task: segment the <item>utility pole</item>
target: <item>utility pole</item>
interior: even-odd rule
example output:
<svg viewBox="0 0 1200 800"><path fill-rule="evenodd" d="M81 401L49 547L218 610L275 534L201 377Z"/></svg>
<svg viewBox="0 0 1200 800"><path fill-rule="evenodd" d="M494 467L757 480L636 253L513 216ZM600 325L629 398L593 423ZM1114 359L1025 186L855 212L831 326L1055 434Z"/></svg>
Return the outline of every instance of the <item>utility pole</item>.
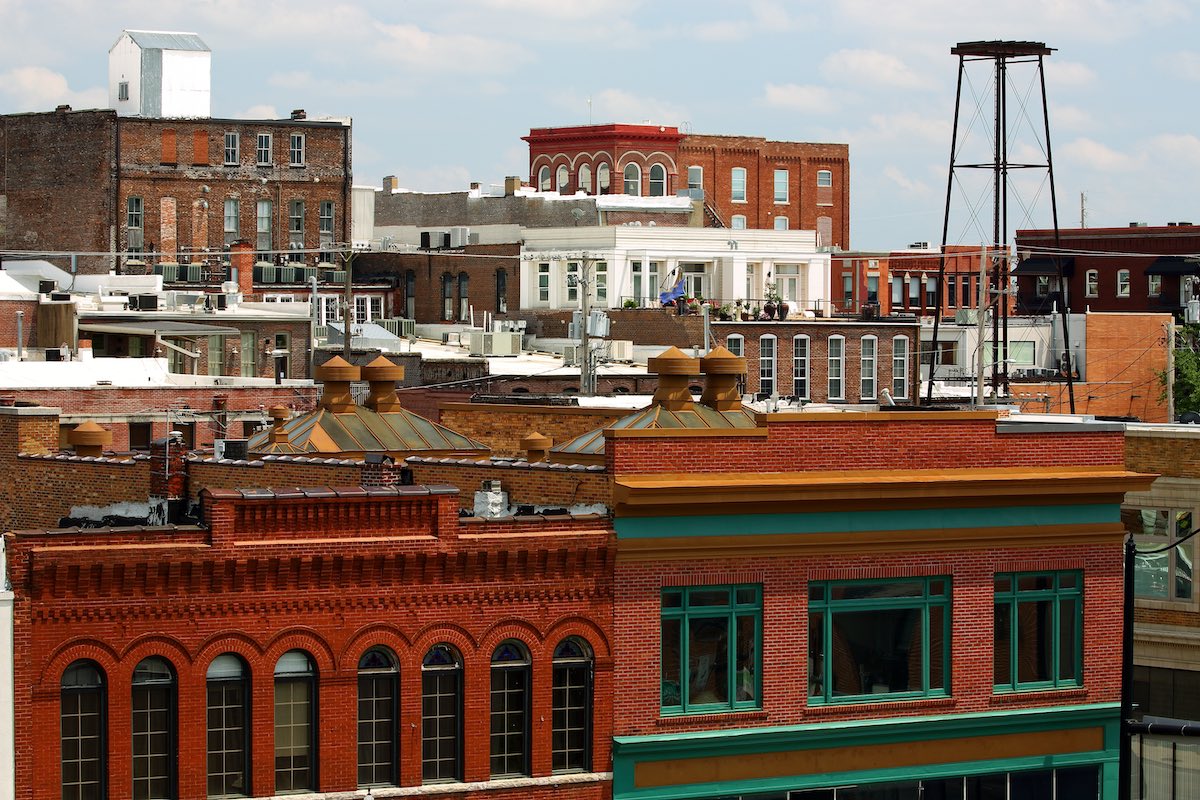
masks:
<svg viewBox="0 0 1200 800"><path fill-rule="evenodd" d="M976 372L976 408L981 407L983 403L983 384L984 370L983 357L986 334L986 320L988 304L987 271L988 247L981 243L980 270L978 288L977 313L977 340L975 352Z"/></svg>
<svg viewBox="0 0 1200 800"><path fill-rule="evenodd" d="M588 327L590 311L591 265L591 259L588 253L584 253L581 262L581 271L578 283L582 291L582 306L581 335L582 357L580 363L580 395L590 397L593 393L593 373L592 353L590 345L590 335Z"/></svg>

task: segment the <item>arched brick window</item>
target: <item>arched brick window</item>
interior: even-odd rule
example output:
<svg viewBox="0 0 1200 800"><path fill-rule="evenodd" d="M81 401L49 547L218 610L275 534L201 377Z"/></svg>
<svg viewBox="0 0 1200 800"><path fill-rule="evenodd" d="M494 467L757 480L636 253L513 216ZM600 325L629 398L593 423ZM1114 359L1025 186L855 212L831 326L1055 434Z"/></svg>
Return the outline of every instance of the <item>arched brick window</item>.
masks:
<svg viewBox="0 0 1200 800"><path fill-rule="evenodd" d="M502 643L493 651L491 669L491 722L490 749L492 778L527 776L531 773L530 744L530 685L531 661L528 650L519 642L510 640Z"/></svg>
<svg viewBox="0 0 1200 800"><path fill-rule="evenodd" d="M398 669L395 654L386 647L372 647L360 658L358 666L358 784L359 788L397 785L398 744L396 735L398 714Z"/></svg>
<svg viewBox="0 0 1200 800"><path fill-rule="evenodd" d="M64 800L86 800L106 798L107 774L107 696L104 673L94 661L79 660L74 662L64 671L60 685L61 779Z"/></svg>
<svg viewBox="0 0 1200 800"><path fill-rule="evenodd" d="M429 650L422 662L422 775L424 783L452 782L462 779L462 746L463 670L461 656L448 644L438 644Z"/></svg>

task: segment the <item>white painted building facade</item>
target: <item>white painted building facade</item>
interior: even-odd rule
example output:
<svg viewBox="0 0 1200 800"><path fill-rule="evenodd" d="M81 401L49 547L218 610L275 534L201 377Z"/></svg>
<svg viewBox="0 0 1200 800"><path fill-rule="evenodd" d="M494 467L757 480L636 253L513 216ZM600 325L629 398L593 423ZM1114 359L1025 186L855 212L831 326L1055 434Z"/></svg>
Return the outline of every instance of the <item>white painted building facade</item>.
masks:
<svg viewBox="0 0 1200 800"><path fill-rule="evenodd" d="M589 272L591 305L596 308L620 308L630 300L638 307L658 307L660 293L675 286L682 277L684 294L731 305L742 299L749 306L761 305L773 291L787 301L793 314L821 315L830 305L830 254L818 250L815 231L739 230L712 228L622 225L602 227L525 229L521 269L521 307L531 309L575 309L581 304L580 289L570 285L586 268Z"/></svg>

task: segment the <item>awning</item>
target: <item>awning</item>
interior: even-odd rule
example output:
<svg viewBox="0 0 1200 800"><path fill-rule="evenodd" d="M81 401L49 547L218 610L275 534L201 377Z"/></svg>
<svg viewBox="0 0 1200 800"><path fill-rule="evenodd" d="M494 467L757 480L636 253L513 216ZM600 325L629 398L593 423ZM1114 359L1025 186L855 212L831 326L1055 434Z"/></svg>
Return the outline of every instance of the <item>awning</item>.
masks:
<svg viewBox="0 0 1200 800"><path fill-rule="evenodd" d="M1145 275L1165 275L1172 276L1197 274L1198 268L1200 268L1200 259L1182 256L1160 256L1145 271Z"/></svg>
<svg viewBox="0 0 1200 800"><path fill-rule="evenodd" d="M1058 266L1055 258L1047 256L1037 256L1021 260L1013 270L1012 275L1058 276ZM1074 270L1074 257L1062 257L1056 260L1061 262L1063 275L1068 276L1072 275Z"/></svg>
<svg viewBox="0 0 1200 800"><path fill-rule="evenodd" d="M111 333L140 336L173 337L224 336L240 335L240 328L170 320L160 321L133 321L91 322L81 321L78 326L79 330L103 333Z"/></svg>

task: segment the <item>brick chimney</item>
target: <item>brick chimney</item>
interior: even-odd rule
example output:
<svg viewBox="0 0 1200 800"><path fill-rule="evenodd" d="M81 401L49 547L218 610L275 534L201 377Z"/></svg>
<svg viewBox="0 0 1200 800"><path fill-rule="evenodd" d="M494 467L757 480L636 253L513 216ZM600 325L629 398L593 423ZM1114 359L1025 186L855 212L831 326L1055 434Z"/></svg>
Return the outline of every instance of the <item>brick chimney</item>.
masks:
<svg viewBox="0 0 1200 800"><path fill-rule="evenodd" d="M243 240L239 240L230 246L231 254L231 269L236 271L236 280L238 284L238 290L247 300L253 291L253 275L254 253L251 244ZM234 280L232 274L230 280Z"/></svg>
<svg viewBox="0 0 1200 800"><path fill-rule="evenodd" d="M371 453L364 460L360 481L362 486L373 486L386 487L413 484L413 470L402 462L397 464L392 457L384 454Z"/></svg>
<svg viewBox="0 0 1200 800"><path fill-rule="evenodd" d="M689 388L690 378L700 374L700 361L690 357L675 347L670 347L659 355L647 360L647 371L658 375L658 383L652 402L666 409L674 411L693 409L693 401Z"/></svg>
<svg viewBox="0 0 1200 800"><path fill-rule="evenodd" d="M515 176L509 176L505 178L504 188L505 186L504 195L507 197L515 195L522 185L522 178Z"/></svg>
<svg viewBox="0 0 1200 800"><path fill-rule="evenodd" d="M150 457L151 472L150 497L168 501L178 501L185 497L186 489L186 449L180 440L168 434L166 438L154 440L151 444Z"/></svg>
<svg viewBox="0 0 1200 800"><path fill-rule="evenodd" d="M405 368L392 362L383 356L380 356L361 369L361 377L369 383L369 396L365 403L366 407L379 413L400 411L402 407L396 392L396 383L403 380L405 373Z"/></svg>
<svg viewBox="0 0 1200 800"><path fill-rule="evenodd" d="M303 109L294 109L291 113L290 118L293 120L305 120L307 117L306 111Z"/></svg>
<svg viewBox="0 0 1200 800"><path fill-rule="evenodd" d="M700 402L705 405L718 411L735 411L741 409L741 395L738 389L738 378L747 374L746 359L737 356L722 346L718 346L700 359L700 370L705 376L704 387Z"/></svg>
<svg viewBox="0 0 1200 800"><path fill-rule="evenodd" d="M112 433L100 426L96 422L88 420L82 423L67 433L67 439L77 455L83 457L101 457L106 446L111 445L112 439Z"/></svg>
<svg viewBox="0 0 1200 800"><path fill-rule="evenodd" d="M385 192L396 192L399 188L398 177L394 175L388 175L383 178L382 183L382 187Z"/></svg>
<svg viewBox="0 0 1200 800"><path fill-rule="evenodd" d="M335 356L315 369L315 380L324 383L320 406L334 413L340 413L352 411L355 405L350 389L350 384L360 378L360 368L347 362L339 356Z"/></svg>

